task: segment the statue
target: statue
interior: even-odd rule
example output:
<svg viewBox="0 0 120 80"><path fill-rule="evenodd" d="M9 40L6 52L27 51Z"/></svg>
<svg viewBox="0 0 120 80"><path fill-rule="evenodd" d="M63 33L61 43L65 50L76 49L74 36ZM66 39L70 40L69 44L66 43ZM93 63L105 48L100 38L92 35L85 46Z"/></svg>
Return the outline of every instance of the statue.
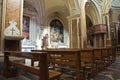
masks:
<svg viewBox="0 0 120 80"><path fill-rule="evenodd" d="M41 48L43 49L47 49L49 45L47 44L49 44L48 41L48 34L44 34L46 35L44 37L43 35L42 44Z"/></svg>

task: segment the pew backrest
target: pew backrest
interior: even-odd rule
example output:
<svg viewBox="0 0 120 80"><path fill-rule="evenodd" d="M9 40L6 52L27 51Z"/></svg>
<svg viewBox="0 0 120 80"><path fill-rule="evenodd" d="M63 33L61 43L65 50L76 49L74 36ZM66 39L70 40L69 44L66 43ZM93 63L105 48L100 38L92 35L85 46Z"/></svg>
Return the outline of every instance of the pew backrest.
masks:
<svg viewBox="0 0 120 80"><path fill-rule="evenodd" d="M81 49L80 52L81 57L80 55L81 59L81 62L86 62L86 63L90 62L93 63L94 61L94 56L93 49Z"/></svg>

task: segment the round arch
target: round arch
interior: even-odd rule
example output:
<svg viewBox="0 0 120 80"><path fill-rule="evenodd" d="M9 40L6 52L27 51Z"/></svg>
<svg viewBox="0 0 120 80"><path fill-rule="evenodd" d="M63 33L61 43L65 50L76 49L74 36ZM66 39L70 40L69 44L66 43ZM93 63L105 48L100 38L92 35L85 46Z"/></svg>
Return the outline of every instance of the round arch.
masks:
<svg viewBox="0 0 120 80"><path fill-rule="evenodd" d="M86 2L85 6L86 14L91 20L93 23L93 25L101 23L100 22L100 15L98 9L95 4L91 1L90 2Z"/></svg>
<svg viewBox="0 0 120 80"><path fill-rule="evenodd" d="M109 13L110 7L111 9L111 3L115 0L108 0L110 1L105 0L104 2L104 6L102 10L102 14L104 14Z"/></svg>

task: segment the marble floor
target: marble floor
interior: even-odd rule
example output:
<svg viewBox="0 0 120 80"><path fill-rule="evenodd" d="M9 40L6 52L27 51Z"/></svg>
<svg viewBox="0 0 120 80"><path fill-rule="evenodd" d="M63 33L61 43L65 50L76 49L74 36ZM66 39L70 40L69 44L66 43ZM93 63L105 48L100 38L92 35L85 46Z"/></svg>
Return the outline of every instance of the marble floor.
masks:
<svg viewBox="0 0 120 80"><path fill-rule="evenodd" d="M117 58L115 62L108 67L106 67L108 68L97 75L93 77L94 78L90 80L120 80L120 56L117 56Z"/></svg>
<svg viewBox="0 0 120 80"><path fill-rule="evenodd" d="M120 55L117 55L116 61L108 67L107 66L106 70L103 71L97 75L92 78L91 80L120 80ZM29 72L20 71L20 72L19 76L12 78L5 79L7 78L4 78L1 74L0 76L0 80L39 80L38 76L28 73ZM64 73L61 77L62 80L72 80L75 78L73 77L65 74ZM0 63L0 70L2 67L2 63Z"/></svg>

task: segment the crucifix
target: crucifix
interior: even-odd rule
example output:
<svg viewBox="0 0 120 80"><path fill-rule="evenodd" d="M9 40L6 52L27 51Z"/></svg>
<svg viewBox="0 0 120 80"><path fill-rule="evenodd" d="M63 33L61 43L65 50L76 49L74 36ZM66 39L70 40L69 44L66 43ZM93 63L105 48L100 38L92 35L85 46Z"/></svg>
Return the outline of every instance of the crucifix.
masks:
<svg viewBox="0 0 120 80"><path fill-rule="evenodd" d="M13 20L11 21L9 21L9 23L10 25L6 28L4 33L5 33L6 36L20 36L20 32L18 28L16 27L17 23Z"/></svg>
<svg viewBox="0 0 120 80"><path fill-rule="evenodd" d="M9 30L13 33L12 34L13 36L15 29L13 28Z"/></svg>

